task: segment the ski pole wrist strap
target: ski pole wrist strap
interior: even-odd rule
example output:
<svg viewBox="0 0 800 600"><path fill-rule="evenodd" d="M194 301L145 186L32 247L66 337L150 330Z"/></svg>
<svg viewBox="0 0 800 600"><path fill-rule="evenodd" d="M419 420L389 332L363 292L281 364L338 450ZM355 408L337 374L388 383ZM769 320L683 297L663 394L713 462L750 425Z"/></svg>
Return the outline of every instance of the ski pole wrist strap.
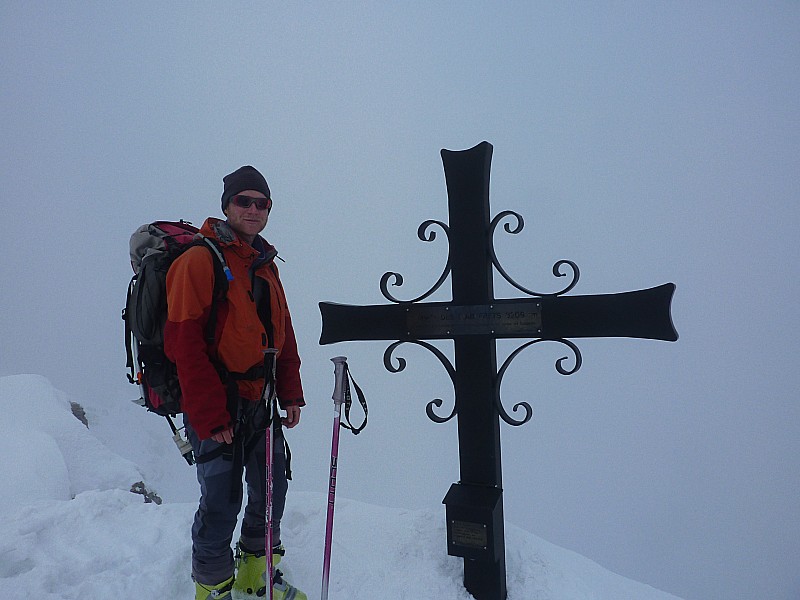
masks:
<svg viewBox="0 0 800 600"><path fill-rule="evenodd" d="M340 422L341 427L352 431L355 436L366 427L368 415L368 409L364 394L352 376L346 361L344 367L345 376L344 381L344 421ZM352 400L350 386L351 381L356 391L356 394L364 414L364 419L360 426L355 427L350 420L350 411L352 404Z"/></svg>

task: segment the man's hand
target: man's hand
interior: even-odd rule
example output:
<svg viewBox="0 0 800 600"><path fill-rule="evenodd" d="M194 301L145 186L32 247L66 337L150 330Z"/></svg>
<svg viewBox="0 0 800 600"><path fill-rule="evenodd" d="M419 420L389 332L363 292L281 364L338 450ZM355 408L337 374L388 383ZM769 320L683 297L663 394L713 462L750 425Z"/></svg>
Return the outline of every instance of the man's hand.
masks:
<svg viewBox="0 0 800 600"><path fill-rule="evenodd" d="M234 429L230 428L226 430L212 435L211 439L219 443L231 444L233 440L234 434L233 430Z"/></svg>
<svg viewBox="0 0 800 600"><path fill-rule="evenodd" d="M283 425L290 429L294 427L299 423L301 412L301 408L298 406L290 406L286 408L286 416L281 419Z"/></svg>

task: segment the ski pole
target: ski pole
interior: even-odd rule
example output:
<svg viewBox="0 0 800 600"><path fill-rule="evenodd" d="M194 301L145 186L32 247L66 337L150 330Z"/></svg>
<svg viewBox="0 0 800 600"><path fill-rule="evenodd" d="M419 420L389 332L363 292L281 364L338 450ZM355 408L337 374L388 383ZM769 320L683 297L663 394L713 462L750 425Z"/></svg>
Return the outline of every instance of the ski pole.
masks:
<svg viewBox="0 0 800 600"><path fill-rule="evenodd" d="M339 435L341 412L341 406L344 400L344 388L346 384L345 373L347 357L340 356L331 359L335 366L335 384L333 396L334 406L334 417L329 484L324 555L322 590L321 600L327 600L329 583L333 523L338 456Z"/></svg>
<svg viewBox="0 0 800 600"><path fill-rule="evenodd" d="M273 600L273 542L272 527L273 505L273 422L274 404L276 393L275 382L277 349L269 348L264 351L265 383L263 395L267 412L267 424L265 432L266 452L265 478L266 492L265 537L266 576L267 598Z"/></svg>

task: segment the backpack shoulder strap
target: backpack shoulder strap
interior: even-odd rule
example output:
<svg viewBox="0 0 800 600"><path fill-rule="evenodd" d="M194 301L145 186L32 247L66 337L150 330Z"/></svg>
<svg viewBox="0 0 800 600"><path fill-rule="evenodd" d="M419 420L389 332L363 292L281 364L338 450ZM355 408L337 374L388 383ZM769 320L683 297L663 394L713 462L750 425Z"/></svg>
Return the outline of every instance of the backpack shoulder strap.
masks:
<svg viewBox="0 0 800 600"><path fill-rule="evenodd" d="M224 257L222 250L217 242L207 237L200 233L197 234L198 243L204 244L218 260L216 264L218 263L223 272L224 276L226 282L232 281L233 277L232 273Z"/></svg>

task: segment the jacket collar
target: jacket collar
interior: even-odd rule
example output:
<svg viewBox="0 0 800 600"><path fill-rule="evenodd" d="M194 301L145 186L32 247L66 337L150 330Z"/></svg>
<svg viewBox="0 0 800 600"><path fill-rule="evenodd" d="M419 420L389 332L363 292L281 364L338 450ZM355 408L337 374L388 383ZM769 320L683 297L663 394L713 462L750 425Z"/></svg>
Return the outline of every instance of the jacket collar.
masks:
<svg viewBox="0 0 800 600"><path fill-rule="evenodd" d="M214 217L209 217L206 221L201 229L201 233L216 240L224 247L230 248L243 258L248 259L256 259L260 262L267 263L273 261L279 252L261 236L257 236L252 246L239 238L230 226L228 222Z"/></svg>

